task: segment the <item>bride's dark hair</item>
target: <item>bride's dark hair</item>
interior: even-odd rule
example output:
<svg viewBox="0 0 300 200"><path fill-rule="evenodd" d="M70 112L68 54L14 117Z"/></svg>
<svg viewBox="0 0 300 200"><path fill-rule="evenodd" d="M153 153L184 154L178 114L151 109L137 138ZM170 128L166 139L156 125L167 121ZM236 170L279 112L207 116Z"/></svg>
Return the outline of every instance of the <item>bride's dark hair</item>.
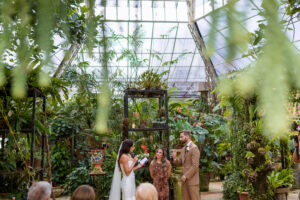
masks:
<svg viewBox="0 0 300 200"><path fill-rule="evenodd" d="M120 151L119 150L118 165L121 172L120 161L120 159L123 154L128 154L130 152L130 148L132 147L134 143L133 140L129 139L127 139L123 141Z"/></svg>

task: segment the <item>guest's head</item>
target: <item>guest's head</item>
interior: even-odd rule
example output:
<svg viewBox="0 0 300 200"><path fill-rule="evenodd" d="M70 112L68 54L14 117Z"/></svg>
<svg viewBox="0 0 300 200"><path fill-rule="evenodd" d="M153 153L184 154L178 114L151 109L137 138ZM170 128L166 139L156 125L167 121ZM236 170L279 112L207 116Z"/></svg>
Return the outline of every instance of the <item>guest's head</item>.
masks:
<svg viewBox="0 0 300 200"><path fill-rule="evenodd" d="M156 150L155 159L160 159L158 160L165 159L166 159L166 153L164 149L163 148L159 148Z"/></svg>
<svg viewBox="0 0 300 200"><path fill-rule="evenodd" d="M78 187L77 187L75 191L74 191L72 196L71 199L72 200L95 200L95 194L94 190L91 186L87 185L82 185Z"/></svg>
<svg viewBox="0 0 300 200"><path fill-rule="evenodd" d="M184 130L180 131L180 141L183 143L188 143L186 142L190 141L191 137L191 131L187 130Z"/></svg>
<svg viewBox="0 0 300 200"><path fill-rule="evenodd" d="M33 184L29 189L27 199L30 200L49 200L51 195L52 186L47 182L45 181L41 181Z"/></svg>
<svg viewBox="0 0 300 200"><path fill-rule="evenodd" d="M153 161L153 173L157 173L155 171L156 169L157 161L160 161L161 162L164 174L167 175L168 167L166 155L166 151L162 148L158 148L156 151L155 157Z"/></svg>
<svg viewBox="0 0 300 200"><path fill-rule="evenodd" d="M121 148L119 152L119 156L118 161L119 169L120 167L120 162L119 164L120 159L123 154L127 154L133 152L135 147L134 144L133 140L129 139L127 139L123 141L122 144Z"/></svg>
<svg viewBox="0 0 300 200"><path fill-rule="evenodd" d="M156 189L152 184L148 183L142 183L136 190L136 200L158 200L158 194Z"/></svg>

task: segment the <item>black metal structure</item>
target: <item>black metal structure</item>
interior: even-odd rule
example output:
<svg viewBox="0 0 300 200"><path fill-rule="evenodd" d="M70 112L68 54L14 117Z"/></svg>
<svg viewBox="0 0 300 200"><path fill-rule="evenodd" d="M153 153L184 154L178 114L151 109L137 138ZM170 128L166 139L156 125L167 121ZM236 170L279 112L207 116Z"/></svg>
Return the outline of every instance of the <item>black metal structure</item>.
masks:
<svg viewBox="0 0 300 200"><path fill-rule="evenodd" d="M155 128L129 128L124 132L123 133L123 139L128 138L129 138L128 132L140 132L155 131L159 131L160 135L160 139L162 142L162 134L163 130L165 133L165 137L166 143L165 143L167 154L168 159L169 157L169 137L168 116L168 94L167 90L157 89L147 89L143 90L135 89L126 89L124 92L124 119L128 118L129 109L128 104L128 99L141 98L157 98L159 101L159 108L160 110L164 101L165 111L165 117L166 121L159 127Z"/></svg>
<svg viewBox="0 0 300 200"><path fill-rule="evenodd" d="M14 130L16 131L27 134L27 138L30 142L31 146L30 153L30 168L32 172L34 169L34 153L35 147L34 149L36 130L36 100L37 98L41 98L43 99L43 103L42 107L44 115L46 115L46 97L45 97L40 89L34 87L30 87L27 92L27 98L30 97L34 98L33 99L32 116L32 125L31 123L32 128L28 128L19 130ZM41 148L41 159L42 157L41 165L41 169L37 170L36 171L37 175L40 180L43 178L44 168L44 164L45 144L45 137L43 133L42 137ZM7 135L10 131L10 129L8 127L5 129L0 129L0 134L2 134L2 144L1 155L5 154L4 153L6 133ZM9 90L11 90L7 87L4 89L0 90L0 97L4 99L3 100L4 105L7 105L7 98L9 95Z"/></svg>

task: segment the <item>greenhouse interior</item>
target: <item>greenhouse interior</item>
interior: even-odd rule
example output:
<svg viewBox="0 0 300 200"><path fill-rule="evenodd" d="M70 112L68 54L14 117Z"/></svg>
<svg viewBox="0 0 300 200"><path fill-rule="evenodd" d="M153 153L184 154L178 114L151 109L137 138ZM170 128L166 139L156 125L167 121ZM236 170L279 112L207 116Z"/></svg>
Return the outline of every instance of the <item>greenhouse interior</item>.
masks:
<svg viewBox="0 0 300 200"><path fill-rule="evenodd" d="M31 200L189 200L288 200L300 200L300 0L294 0L1 0L0 5L0 172L0 200Z"/></svg>

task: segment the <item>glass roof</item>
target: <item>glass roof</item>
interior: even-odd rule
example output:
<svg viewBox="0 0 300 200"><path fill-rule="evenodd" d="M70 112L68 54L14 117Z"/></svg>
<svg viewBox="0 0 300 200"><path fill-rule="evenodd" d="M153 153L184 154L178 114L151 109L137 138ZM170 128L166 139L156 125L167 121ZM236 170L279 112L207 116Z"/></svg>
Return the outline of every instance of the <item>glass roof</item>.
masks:
<svg viewBox="0 0 300 200"><path fill-rule="evenodd" d="M170 87L175 86L185 94L191 94L197 90L197 83L206 81L205 67L188 27L188 20L186 0L106 0L106 7L101 6L100 0L96 0L96 15L103 15L106 29L106 35L111 43L110 50L115 51L115 56L108 63L110 73L120 72L117 78L122 81L127 81L139 75L148 69L153 68L160 72L170 70L166 77ZM214 8L219 16L219 21L217 27L215 51L211 58L218 75L226 73L233 70L241 69L249 65L253 61L252 58L242 56L246 53L237 47L237 53L233 61L229 65L225 60L227 53L227 48L226 37L228 37L228 29L226 19L226 6L227 0L215 0ZM259 14L262 0L240 0L236 2L236 7L243 15L239 17L239 24L240 28L249 32L254 32L258 27L258 21L263 19ZM201 33L205 42L207 42L212 23L211 13L212 11L211 0L195 0L195 19ZM103 50L100 46L93 50L93 58L89 57L87 51L82 49L75 60L75 62L88 61L90 65L89 70L100 77L102 66L99 58L103 55ZM294 34L300 31L300 21L296 19L289 25L296 31L286 30L287 35L300 51L300 34ZM64 56L63 50L56 52L53 61L58 65ZM133 62L130 56L123 56L126 50L135 55L138 62ZM135 39L128 37L134 35L137 28L139 37ZM140 42L138 46L132 46L133 41ZM99 38L104 37L99 34Z"/></svg>

